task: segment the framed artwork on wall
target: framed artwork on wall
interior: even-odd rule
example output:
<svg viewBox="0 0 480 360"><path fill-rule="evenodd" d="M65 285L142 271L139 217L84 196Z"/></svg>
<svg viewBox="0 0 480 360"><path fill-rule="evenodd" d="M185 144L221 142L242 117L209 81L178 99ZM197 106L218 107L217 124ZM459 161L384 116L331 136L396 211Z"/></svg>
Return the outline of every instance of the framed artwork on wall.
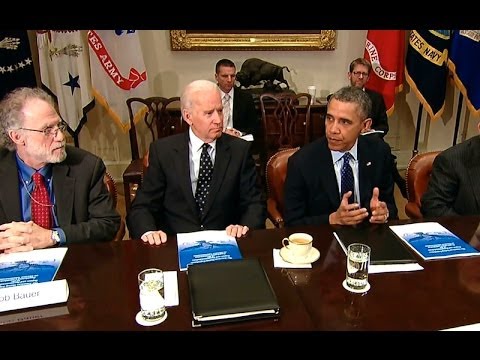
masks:
<svg viewBox="0 0 480 360"><path fill-rule="evenodd" d="M176 51L221 50L280 50L284 51L295 50L305 51L334 50L336 46L336 30L170 30L171 50Z"/></svg>

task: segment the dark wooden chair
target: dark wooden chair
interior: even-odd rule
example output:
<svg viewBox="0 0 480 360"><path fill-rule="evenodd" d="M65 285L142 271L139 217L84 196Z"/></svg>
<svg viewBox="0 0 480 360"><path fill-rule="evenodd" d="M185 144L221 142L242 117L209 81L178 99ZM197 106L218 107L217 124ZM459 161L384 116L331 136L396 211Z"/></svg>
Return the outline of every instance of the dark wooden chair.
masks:
<svg viewBox="0 0 480 360"><path fill-rule="evenodd" d="M429 182L432 171L433 163L436 157L441 152L439 151L416 154L410 161L407 167L406 174L408 201L405 207L405 212L408 217L412 219L419 219L423 217L421 210L421 198L426 190Z"/></svg>
<svg viewBox="0 0 480 360"><path fill-rule="evenodd" d="M260 157L261 169L264 171L266 163L271 156L280 150L291 148L300 147L311 141L311 124L310 126L311 95L307 93L302 93L284 92L282 93L265 93L260 96L260 105L262 121L261 124L261 134Z"/></svg>
<svg viewBox="0 0 480 360"><path fill-rule="evenodd" d="M116 208L118 195L116 184L112 176L107 172L106 172L104 176L104 182L108 191L110 193L111 199L112 197L114 207ZM114 239L114 241L124 240L122 239L124 238L126 231L126 226L124 221L122 218L120 227Z"/></svg>
<svg viewBox="0 0 480 360"><path fill-rule="evenodd" d="M128 213L133 198L138 187L142 180L143 170L143 157L147 150L151 142L157 139L182 132L188 130L188 124L182 121L179 97L166 98L162 97L150 97L148 98L129 98L126 102L128 108L130 120L130 128L129 132L132 160L123 173L123 179L125 195L125 201L126 213Z"/></svg>
<svg viewBox="0 0 480 360"><path fill-rule="evenodd" d="M268 161L266 167L267 198L267 213L268 217L276 227L284 227L284 221L283 217L284 207L284 187L287 171L288 158L297 151L299 147L294 148L281 150L274 154Z"/></svg>

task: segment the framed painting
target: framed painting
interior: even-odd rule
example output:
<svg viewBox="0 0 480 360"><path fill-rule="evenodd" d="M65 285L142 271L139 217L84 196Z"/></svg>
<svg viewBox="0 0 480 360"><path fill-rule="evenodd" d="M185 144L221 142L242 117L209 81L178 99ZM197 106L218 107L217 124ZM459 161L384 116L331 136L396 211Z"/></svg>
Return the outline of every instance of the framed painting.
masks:
<svg viewBox="0 0 480 360"><path fill-rule="evenodd" d="M171 50L176 51L221 50L281 50L285 51L292 50L310 51L325 50L334 50L336 45L336 30L170 30Z"/></svg>

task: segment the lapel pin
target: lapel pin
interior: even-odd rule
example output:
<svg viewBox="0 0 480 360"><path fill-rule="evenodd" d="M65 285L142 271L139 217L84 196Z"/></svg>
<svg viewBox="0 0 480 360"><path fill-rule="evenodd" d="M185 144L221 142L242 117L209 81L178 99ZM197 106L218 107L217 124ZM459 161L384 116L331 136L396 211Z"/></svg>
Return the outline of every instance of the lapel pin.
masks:
<svg viewBox="0 0 480 360"><path fill-rule="evenodd" d="M368 166L372 165L371 164L371 162L369 162L365 165Z"/></svg>

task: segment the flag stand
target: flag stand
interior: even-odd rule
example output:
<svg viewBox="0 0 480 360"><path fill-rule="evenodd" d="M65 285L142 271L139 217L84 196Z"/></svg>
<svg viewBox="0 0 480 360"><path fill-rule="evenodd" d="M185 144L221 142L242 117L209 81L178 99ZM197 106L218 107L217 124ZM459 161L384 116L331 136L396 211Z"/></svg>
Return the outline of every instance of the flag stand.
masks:
<svg viewBox="0 0 480 360"><path fill-rule="evenodd" d="M463 95L460 91L459 93L458 104L456 118L454 134L453 141L453 145L456 145L458 129L459 129L460 119L461 112L462 108L463 100Z"/></svg>
<svg viewBox="0 0 480 360"><path fill-rule="evenodd" d="M423 109L423 105L424 104L420 103L419 106L417 118L417 123L416 127L414 144L414 148L412 152L412 158L416 155L418 154L418 144L420 131L421 121Z"/></svg>

